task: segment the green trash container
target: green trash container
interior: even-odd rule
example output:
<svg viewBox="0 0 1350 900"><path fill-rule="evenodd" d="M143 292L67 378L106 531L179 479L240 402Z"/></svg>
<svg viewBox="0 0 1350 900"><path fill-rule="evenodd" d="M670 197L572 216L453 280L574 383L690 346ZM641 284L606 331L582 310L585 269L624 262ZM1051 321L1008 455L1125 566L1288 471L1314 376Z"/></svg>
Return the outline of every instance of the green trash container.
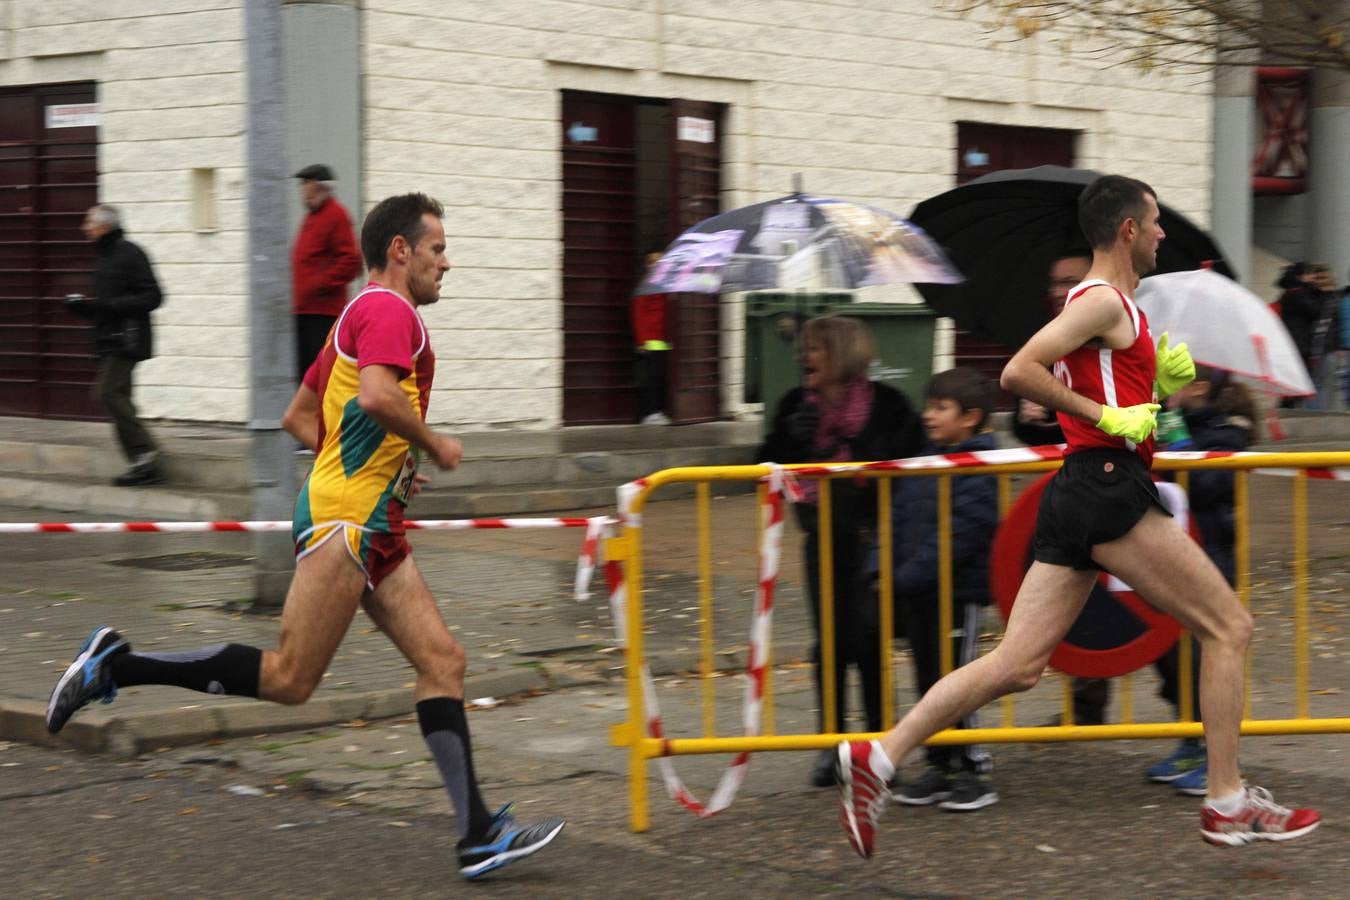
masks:
<svg viewBox="0 0 1350 900"><path fill-rule="evenodd" d="M745 299L744 402L764 402L767 406L766 417L772 418L772 407L783 394L801 381L797 358L797 339L800 325L808 319L851 305L852 294L848 292L799 292L760 291L747 294Z"/></svg>
<svg viewBox="0 0 1350 900"><path fill-rule="evenodd" d="M871 378L901 390L917 410L922 410L926 385L932 374L936 317L933 310L922 304L878 303L868 302L835 306L830 312L859 319L871 330L877 349L878 359L872 363Z"/></svg>

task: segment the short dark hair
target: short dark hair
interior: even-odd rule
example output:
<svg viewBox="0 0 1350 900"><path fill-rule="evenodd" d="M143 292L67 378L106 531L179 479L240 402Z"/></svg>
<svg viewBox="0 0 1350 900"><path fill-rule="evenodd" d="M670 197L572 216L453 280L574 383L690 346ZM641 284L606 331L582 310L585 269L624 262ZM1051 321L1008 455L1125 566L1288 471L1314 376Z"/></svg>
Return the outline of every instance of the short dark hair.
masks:
<svg viewBox="0 0 1350 900"><path fill-rule="evenodd" d="M969 367L956 367L934 374L929 381L925 393L926 399L933 400L947 399L956 402L963 413L972 410L979 410L982 416L976 426L977 431L983 429L991 417L995 396L993 382L978 371Z"/></svg>
<svg viewBox="0 0 1350 900"><path fill-rule="evenodd" d="M1141 220L1146 211L1145 194L1156 197L1156 192L1147 184L1139 180L1117 175L1105 175L1097 178L1082 191L1078 200L1078 215L1080 227L1090 246L1095 249L1105 249L1113 244L1120 226L1126 218Z"/></svg>
<svg viewBox="0 0 1350 900"><path fill-rule="evenodd" d="M389 245L396 236L401 236L411 245L415 246L426 231L422 216L429 213L439 219L444 217L444 211L441 203L419 192L392 196L380 201L365 218L361 233L361 248L367 269L383 271L387 264L387 253Z"/></svg>

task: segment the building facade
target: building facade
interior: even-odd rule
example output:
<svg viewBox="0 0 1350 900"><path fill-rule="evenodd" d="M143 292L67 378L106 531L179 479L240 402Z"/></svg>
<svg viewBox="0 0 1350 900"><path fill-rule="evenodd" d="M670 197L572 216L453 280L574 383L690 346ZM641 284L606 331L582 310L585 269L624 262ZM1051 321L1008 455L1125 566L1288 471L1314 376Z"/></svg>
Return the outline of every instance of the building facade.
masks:
<svg viewBox="0 0 1350 900"><path fill-rule="evenodd" d="M544 428L631 420L635 392L626 300L641 271L641 256L708 214L788 193L798 173L809 193L854 199L906 213L919 201L954 185L959 174L1040 162L1045 137L1074 165L1135 175L1202 227L1209 223L1214 90L1209 74L1144 73L1074 56L1046 40L1005 41L931 0L792 0L739 4L699 0L506 0L494 3L444 3L437 0L363 0L331 3L285 2L291 169L326 161L339 169L338 195L358 216L386 194L420 189L444 201L451 270L440 303L424 310L439 360L429 419L458 429ZM0 0L0 238L8 247L1 291L0 388L27 398L0 409L8 415L77 416L97 413L73 404L81 380L78 323L64 319L55 298L79 286L92 261L76 227L85 207L99 200L122 208L129 235L151 254L168 299L156 315L157 356L138 368L138 400L150 418L242 423L249 411L246 104L244 3L221 0L140 0L125 4ZM671 305L676 359L670 387L678 420L691 421L754 414L742 397L743 314L739 299L680 296Z"/></svg>

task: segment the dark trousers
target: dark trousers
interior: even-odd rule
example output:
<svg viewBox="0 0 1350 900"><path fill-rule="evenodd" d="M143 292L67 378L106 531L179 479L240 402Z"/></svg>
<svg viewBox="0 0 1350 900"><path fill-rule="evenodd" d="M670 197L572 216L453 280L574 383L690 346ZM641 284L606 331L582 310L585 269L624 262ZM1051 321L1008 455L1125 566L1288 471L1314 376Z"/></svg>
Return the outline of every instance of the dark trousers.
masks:
<svg viewBox="0 0 1350 900"><path fill-rule="evenodd" d="M870 537L854 526L836 524L833 530L834 660L834 686L836 723L824 722L823 663L820 638L820 574L817 508L800 504L797 508L799 522L806 533L803 549L808 598L816 642L812 649L820 727L823 734L830 730L845 731L845 683L849 665L856 666L859 672L866 730L881 731L881 671L879 615L875 599L863 588L861 575L864 549Z"/></svg>
<svg viewBox="0 0 1350 900"><path fill-rule="evenodd" d="M297 383L302 382L306 372L322 350L328 334L336 320L334 316L311 314L296 314L295 320L296 355L297 367Z"/></svg>
<svg viewBox="0 0 1350 900"><path fill-rule="evenodd" d="M657 412L665 412L666 408L668 351L656 350L642 350L637 355L637 379L639 391L639 420Z"/></svg>
<svg viewBox="0 0 1350 900"><path fill-rule="evenodd" d="M910 597L897 599L897 614L903 619L913 657L917 692L920 697L933 687L941 677L939 607L937 597ZM952 659L954 668L958 668L972 661L978 654L981 607L973 603L953 603ZM962 768L970 771L985 772L991 767L991 756L980 745L930 746L924 748L929 765L947 770ZM957 724L958 728L978 728L977 714L973 713Z"/></svg>
<svg viewBox="0 0 1350 900"><path fill-rule="evenodd" d="M1075 725L1098 725L1104 723L1106 708L1110 701L1111 683L1109 679L1076 678L1073 681L1072 693ZM1159 695L1179 712L1181 692L1179 643L1174 645L1153 664L1161 678ZM1200 673L1200 644L1192 637L1191 644L1190 690L1192 717L1200 719L1199 695Z"/></svg>
<svg viewBox="0 0 1350 900"><path fill-rule="evenodd" d="M132 398L132 373L137 361L118 355L107 355L99 358L94 394L113 420L116 435L126 457L133 462L140 456L158 450L157 445L139 419Z"/></svg>

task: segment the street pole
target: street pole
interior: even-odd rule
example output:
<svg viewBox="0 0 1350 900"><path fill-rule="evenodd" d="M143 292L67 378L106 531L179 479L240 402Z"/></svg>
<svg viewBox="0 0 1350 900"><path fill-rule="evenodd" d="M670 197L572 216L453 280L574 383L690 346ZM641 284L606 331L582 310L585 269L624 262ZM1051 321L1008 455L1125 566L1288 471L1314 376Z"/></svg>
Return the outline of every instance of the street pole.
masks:
<svg viewBox="0 0 1350 900"><path fill-rule="evenodd" d="M294 388L293 327L288 300L286 201L290 196L286 183L285 86L283 78L282 4L277 0L246 0L244 11L248 100L248 216L250 368L250 416L248 425L252 454L251 505L254 520L290 519L295 492L294 455L280 421ZM276 608L282 605L294 566L290 536L284 533L255 533L254 607Z"/></svg>

